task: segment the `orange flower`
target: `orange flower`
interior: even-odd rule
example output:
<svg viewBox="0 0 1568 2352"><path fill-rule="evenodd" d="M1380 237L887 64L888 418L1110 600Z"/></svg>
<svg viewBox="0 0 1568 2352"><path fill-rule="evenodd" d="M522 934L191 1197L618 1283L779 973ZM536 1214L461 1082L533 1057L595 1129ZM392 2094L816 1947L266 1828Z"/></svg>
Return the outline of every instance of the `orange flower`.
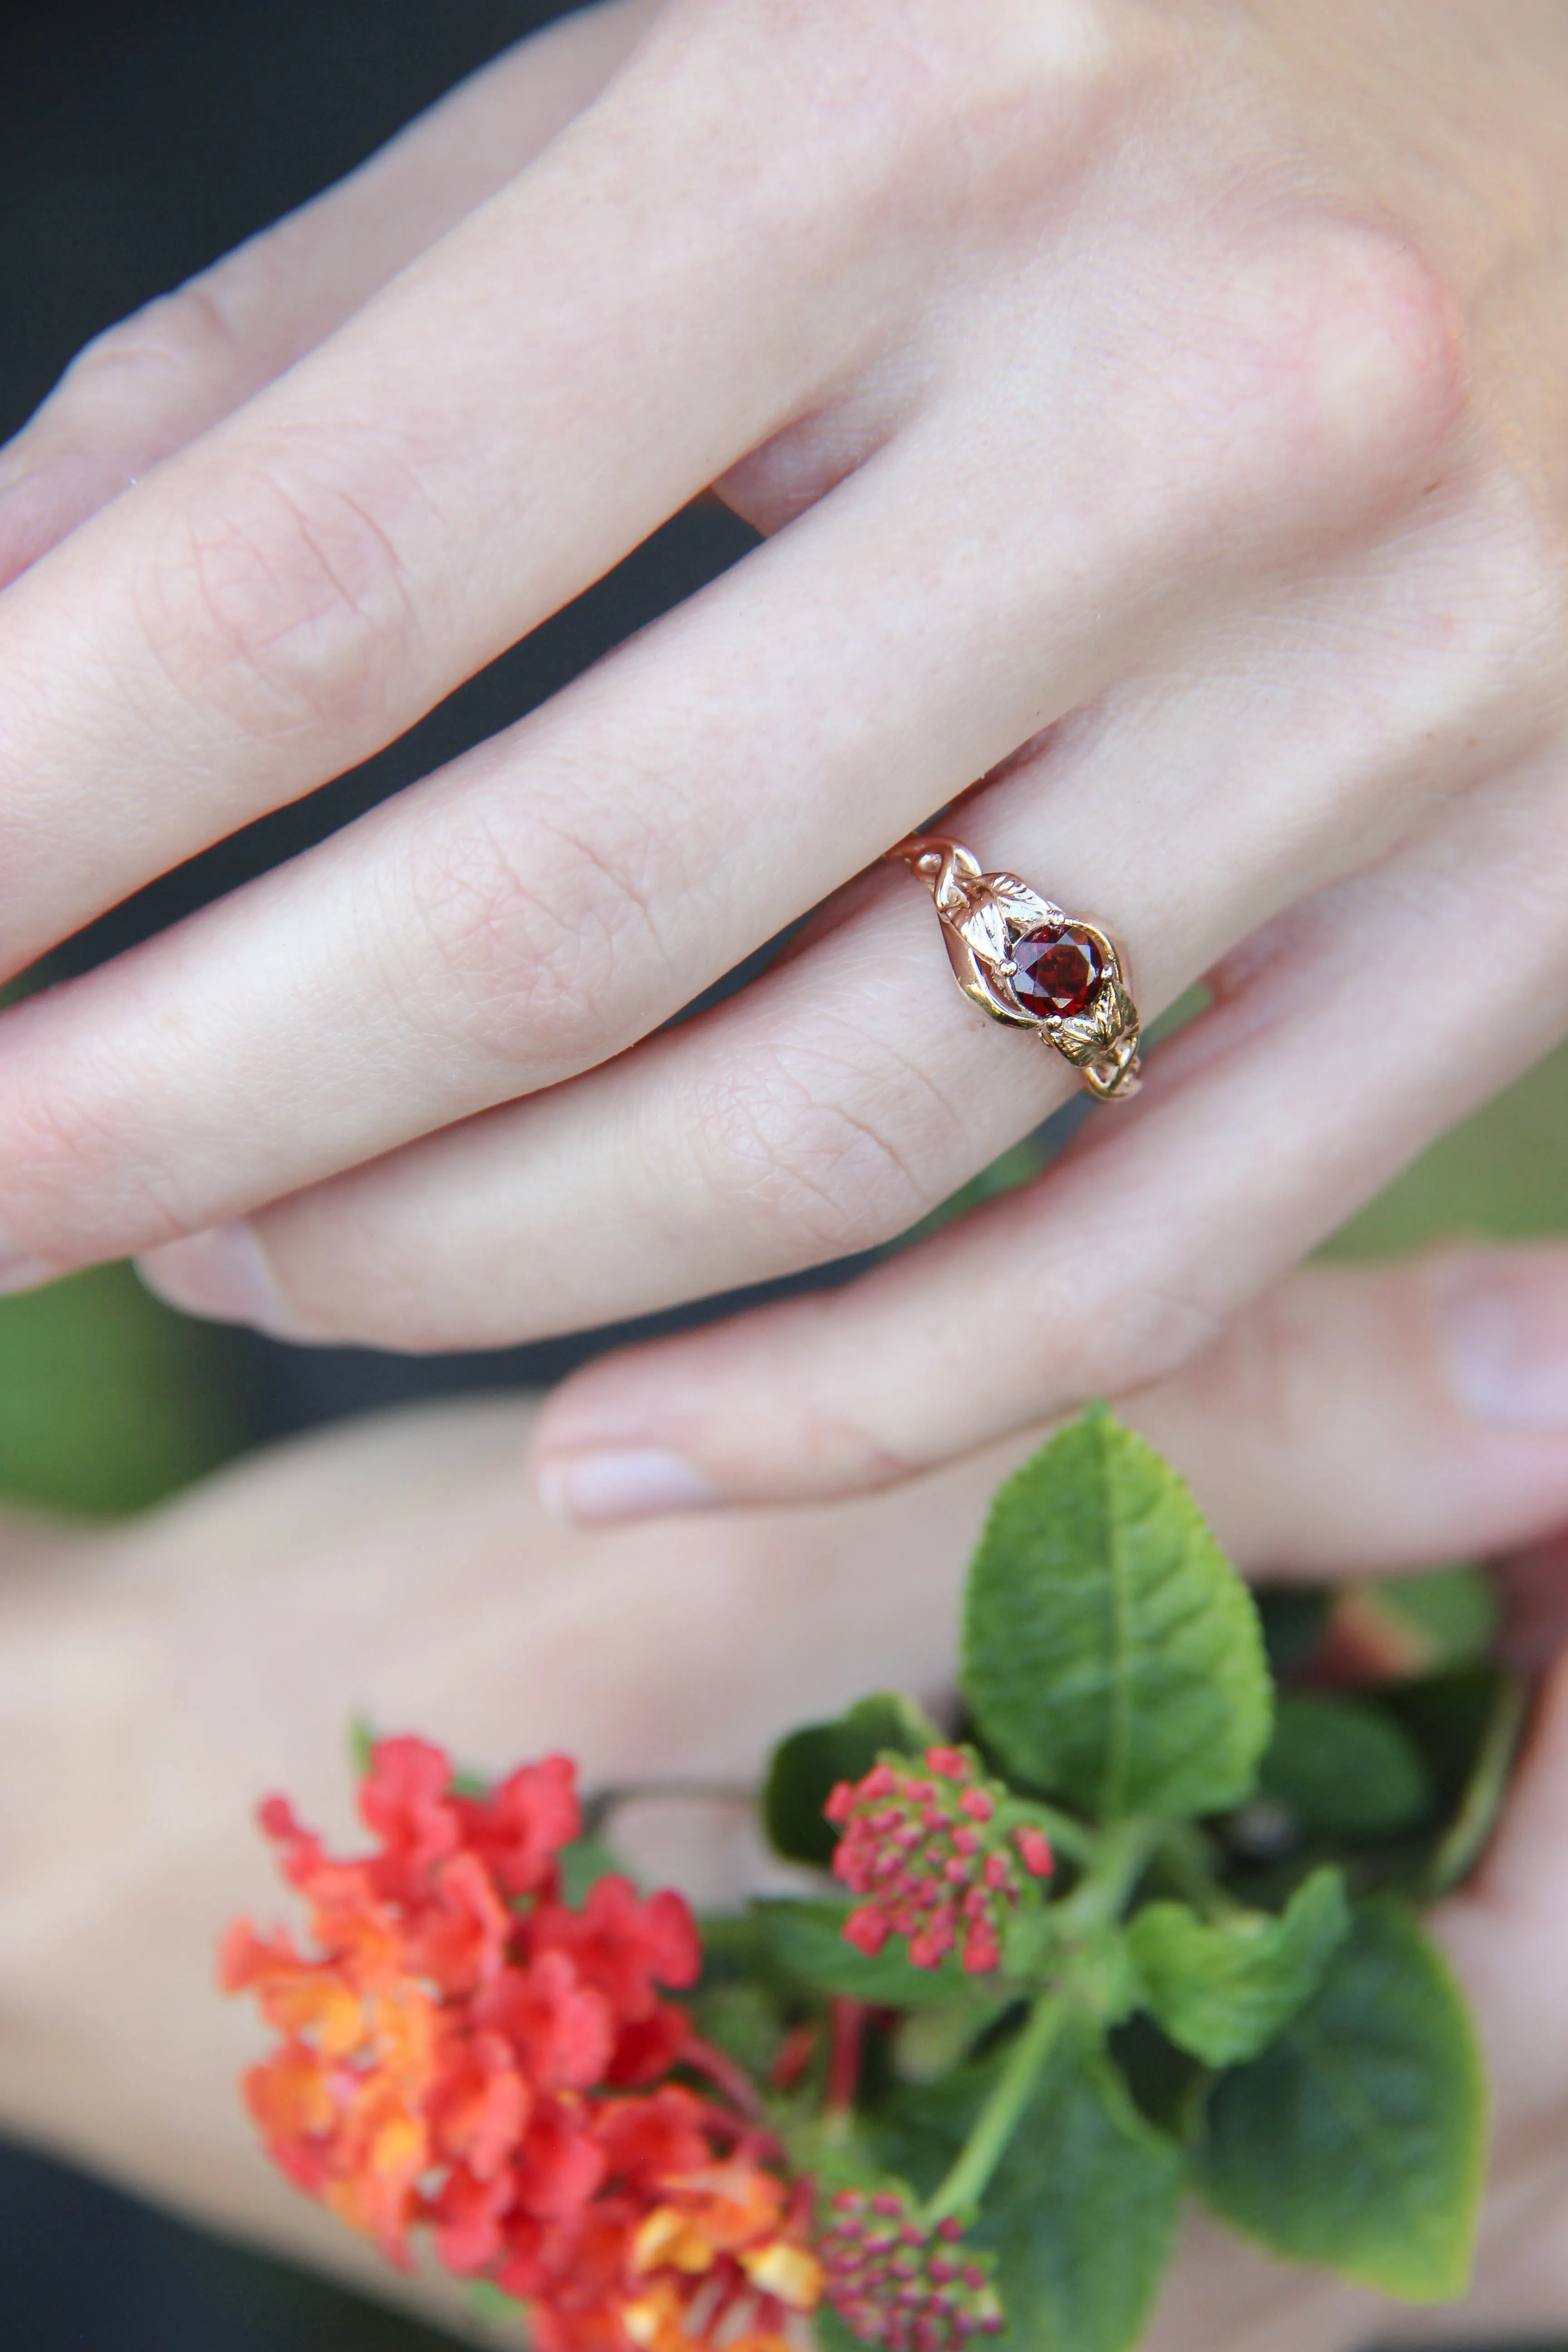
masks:
<svg viewBox="0 0 1568 2352"><path fill-rule="evenodd" d="M701 2056L685 2011L660 1996L695 1982L702 1956L689 1909L676 1894L642 1898L624 1877L600 1879L579 1911L562 1902L559 1851L579 1830L574 1768L561 1757L521 1769L487 1800L457 1795L444 1752L416 1739L379 1743L360 1797L376 1850L353 1861L332 1859L280 1798L262 1809L286 1876L309 1906L312 1951L239 1923L224 1940L220 1973L226 1990L253 1992L279 2044L246 2079L246 2097L271 2155L289 2178L405 2265L414 2228L429 2227L443 2263L527 2300L536 2352L787 2352L778 2324L816 2305L823 2273L805 2238L805 2209L764 2159L768 2145L744 2116L667 2078L686 2056Z"/></svg>

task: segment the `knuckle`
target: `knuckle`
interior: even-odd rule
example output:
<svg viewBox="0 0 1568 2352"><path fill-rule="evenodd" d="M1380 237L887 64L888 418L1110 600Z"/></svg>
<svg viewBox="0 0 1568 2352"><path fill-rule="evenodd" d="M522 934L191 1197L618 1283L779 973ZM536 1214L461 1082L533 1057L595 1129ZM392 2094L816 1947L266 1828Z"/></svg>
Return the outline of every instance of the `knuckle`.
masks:
<svg viewBox="0 0 1568 2352"><path fill-rule="evenodd" d="M698 1092L689 1129L700 1157L703 1191L726 1220L746 1222L768 1234L781 1266L816 1262L878 1244L911 1225L943 1196L920 1171L952 1155L957 1121L952 1110L929 1088L911 1094L899 1084L903 1072L872 1076L848 1038L840 1046L830 1043L733 1056L722 1072L710 1075Z"/></svg>
<svg viewBox="0 0 1568 2352"><path fill-rule="evenodd" d="M1426 488L1466 404L1466 355L1458 309L1442 278L1393 232L1367 222L1319 218L1298 225L1236 273L1222 300L1220 331L1223 424L1237 436L1231 448L1266 475L1271 490L1289 485L1300 508L1342 517Z"/></svg>
<svg viewBox="0 0 1568 2352"><path fill-rule="evenodd" d="M172 392L182 392L228 373L237 356L235 333L224 308L199 280L157 299L95 337L74 359L61 381L60 399L115 416Z"/></svg>
<svg viewBox="0 0 1568 2352"><path fill-rule="evenodd" d="M437 803L409 837L408 887L418 922L417 975L413 991L422 1021L432 1016L469 1052L513 1069L524 1064L533 1084L552 1084L595 1063L658 1021L659 1009L648 1015L667 961L651 910L663 900L669 850L650 833L630 834L624 817L600 835L585 823L571 829L531 811L526 830L508 822L492 801L454 812Z"/></svg>
<svg viewBox="0 0 1568 2352"><path fill-rule="evenodd" d="M387 514L395 515L408 493L386 476L367 484L362 455L339 467L321 449L304 462L285 447L199 482L185 497L145 561L137 593L142 627L154 658L184 694L248 734L271 740L304 730L374 745L387 729L387 688L413 667L419 634L408 581Z"/></svg>

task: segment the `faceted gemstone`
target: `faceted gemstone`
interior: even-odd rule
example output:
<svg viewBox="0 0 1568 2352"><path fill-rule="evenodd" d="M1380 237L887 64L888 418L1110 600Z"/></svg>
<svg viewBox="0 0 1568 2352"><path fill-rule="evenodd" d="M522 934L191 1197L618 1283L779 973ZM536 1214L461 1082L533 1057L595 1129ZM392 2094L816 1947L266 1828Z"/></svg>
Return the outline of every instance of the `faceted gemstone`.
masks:
<svg viewBox="0 0 1568 2352"><path fill-rule="evenodd" d="M1016 970L1011 984L1020 1007L1038 1020L1053 1016L1070 1017L1081 1012L1097 992L1106 969L1096 941L1070 925L1042 927L1024 935L1012 950Z"/></svg>

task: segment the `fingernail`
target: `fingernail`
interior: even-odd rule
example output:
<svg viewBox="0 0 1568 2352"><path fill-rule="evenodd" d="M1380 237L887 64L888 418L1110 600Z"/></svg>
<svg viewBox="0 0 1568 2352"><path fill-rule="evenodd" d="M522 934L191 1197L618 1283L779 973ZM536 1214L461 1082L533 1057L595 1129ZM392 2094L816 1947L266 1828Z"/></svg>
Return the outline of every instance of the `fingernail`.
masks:
<svg viewBox="0 0 1568 2352"><path fill-rule="evenodd" d="M300 1340L311 1336L281 1296L265 1254L249 1224L237 1221L161 1246L137 1259L137 1271L149 1288L168 1304L209 1319L243 1323L277 1338Z"/></svg>
<svg viewBox="0 0 1568 2352"><path fill-rule="evenodd" d="M536 1471L539 1496L547 1512L556 1519L584 1523L607 1522L703 1507L721 1499L710 1482L681 1458L661 1448L646 1447L578 1454L544 1461Z"/></svg>
<svg viewBox="0 0 1568 2352"><path fill-rule="evenodd" d="M1439 1327L1446 1341L1451 1377L1467 1407L1480 1418L1518 1426L1568 1428L1568 1287L1561 1252L1520 1252L1493 1256L1439 1261L1434 1268L1433 1295Z"/></svg>
<svg viewBox="0 0 1568 2352"><path fill-rule="evenodd" d="M38 1287L60 1276L61 1269L31 1256L0 1251L0 1297Z"/></svg>

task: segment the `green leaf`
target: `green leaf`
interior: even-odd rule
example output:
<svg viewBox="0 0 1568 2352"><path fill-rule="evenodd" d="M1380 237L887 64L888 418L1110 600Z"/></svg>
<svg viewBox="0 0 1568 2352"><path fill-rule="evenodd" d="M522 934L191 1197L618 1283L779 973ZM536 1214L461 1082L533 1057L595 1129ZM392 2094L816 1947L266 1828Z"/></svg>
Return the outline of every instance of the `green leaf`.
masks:
<svg viewBox="0 0 1568 2352"><path fill-rule="evenodd" d="M1131 1941L1121 1924L1104 1923L1074 1938L1070 1979L1074 1997L1090 2015L1108 2027L1122 2023L1145 2003L1145 1988Z"/></svg>
<svg viewBox="0 0 1568 2352"><path fill-rule="evenodd" d="M997 2252L997 2284L1008 2316L1005 2342L1021 2352L1047 2345L1072 2346L1074 2352L1121 2352L1140 2337L1173 2244L1185 2171L1181 2153L1135 2110L1118 2071L1101 2050L1069 2039L1064 2043L987 2194L974 2242Z"/></svg>
<svg viewBox="0 0 1568 2352"><path fill-rule="evenodd" d="M904 1938L891 1938L879 1955L871 1958L844 1939L843 1927L852 1906L826 1899L819 1901L769 1900L756 1905L770 1957L786 1974L818 1991L852 1998L872 2006L907 2008L952 2000L974 1984L951 1953L936 1969L917 1969L909 1961Z"/></svg>
<svg viewBox="0 0 1568 2352"><path fill-rule="evenodd" d="M1318 1991L1275 2042L1256 2060L1222 2076L1211 2093L1197 2155L1198 2185L1219 2213L1277 2256L1324 2267L1379 2293L1417 2303L1457 2298L1468 2286L1485 2158L1485 2099L1482 2072L1464 2000L1431 1941L1404 1908L1386 1899L1358 1906L1350 1936L1331 1962Z"/></svg>
<svg viewBox="0 0 1568 2352"><path fill-rule="evenodd" d="M963 1686L982 1737L1025 1783L1060 1793L1100 1818L1147 1811L1172 1816L1220 1811L1247 1797L1269 1732L1271 1694L1256 1608L1174 1472L1101 1407L1060 1432L997 1496L971 1571L965 1611Z"/></svg>
<svg viewBox="0 0 1568 2352"><path fill-rule="evenodd" d="M1137 2112L1116 2067L1091 2039L1069 2032L1056 2050L984 2197L979 2219L970 2233L975 2247L997 2255L996 2281L1008 2322L999 2343L1008 2352L1038 2352L1046 2347L1071 2347L1071 2352L1124 2352L1141 2332L1170 2252L1185 2171L1180 2151ZM881 2158L929 2193L957 2153L987 2081L976 2069L928 2090L900 2095L878 2141Z"/></svg>
<svg viewBox="0 0 1568 2352"><path fill-rule="evenodd" d="M1285 1805L1306 1830L1326 1836L1371 1839L1391 1836L1419 1822L1431 1809L1433 1791L1420 1751L1400 1725L1371 1701L1326 1692L1289 1694L1279 1700L1273 1738L1259 1770L1260 1790Z"/></svg>
<svg viewBox="0 0 1568 2352"><path fill-rule="evenodd" d="M1211 2066L1221 2067L1257 2056L1308 2000L1349 1930L1350 1914L1340 1872L1328 1867L1313 1873L1298 1890L1282 1916L1252 1911L1206 1924L1184 1903L1152 1903L1136 1915L1128 1932L1152 2013L1171 2040Z"/></svg>
<svg viewBox="0 0 1568 2352"><path fill-rule="evenodd" d="M822 1808L836 1783L863 1777L884 1749L917 1756L944 1737L914 1701L897 1692L868 1696L832 1721L807 1726L787 1738L773 1751L762 1800L763 1823L775 1851L789 1859L822 1865L830 1863L839 1834L823 1817Z"/></svg>

